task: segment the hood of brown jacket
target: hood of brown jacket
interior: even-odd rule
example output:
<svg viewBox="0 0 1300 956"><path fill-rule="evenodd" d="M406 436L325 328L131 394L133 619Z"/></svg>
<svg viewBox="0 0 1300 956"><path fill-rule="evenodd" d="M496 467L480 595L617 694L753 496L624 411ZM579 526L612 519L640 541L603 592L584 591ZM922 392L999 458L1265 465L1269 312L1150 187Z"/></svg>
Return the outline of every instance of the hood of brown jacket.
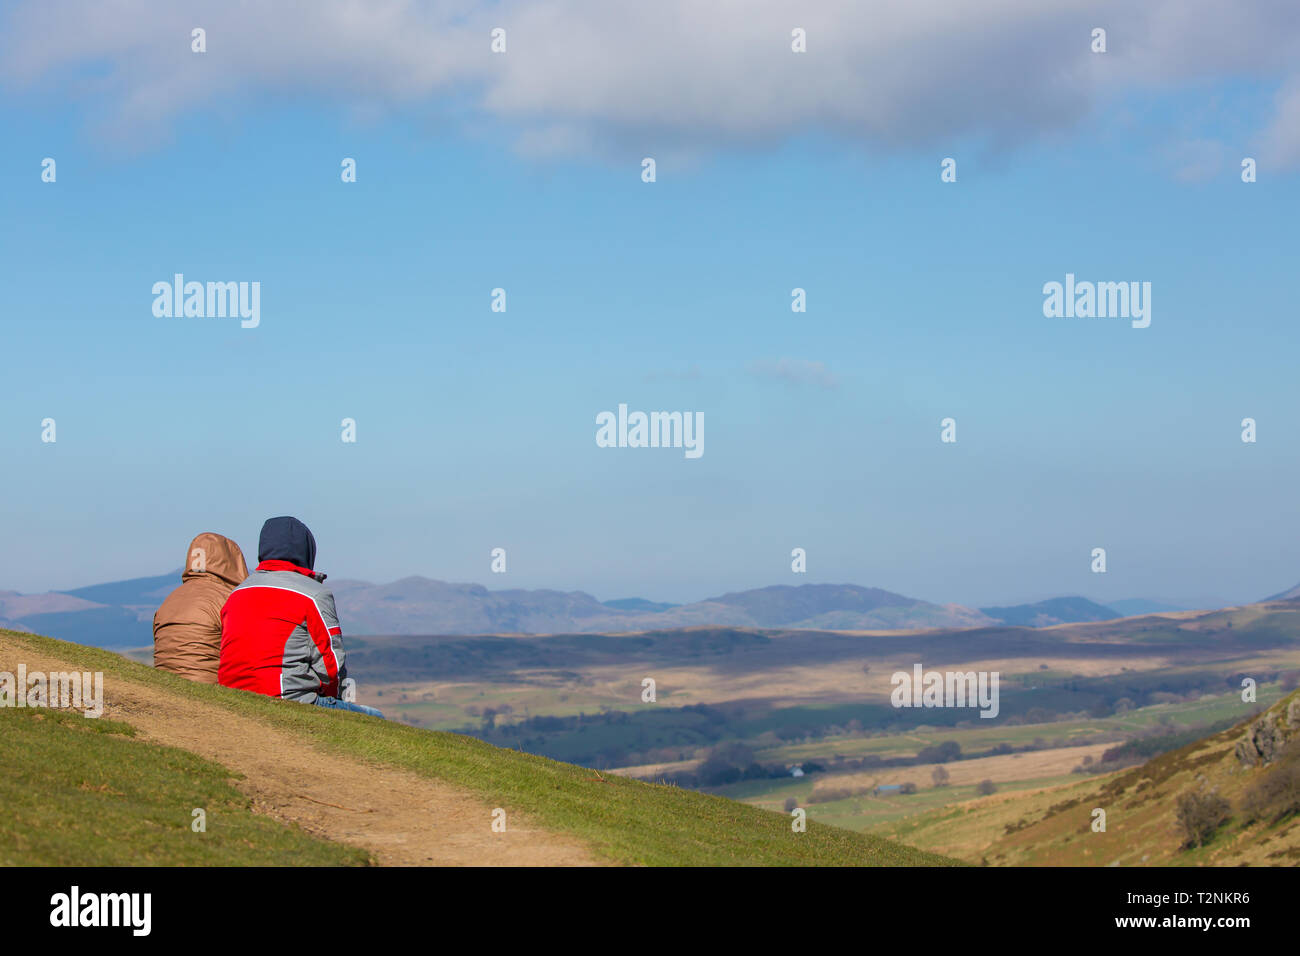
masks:
<svg viewBox="0 0 1300 956"><path fill-rule="evenodd" d="M209 574L217 577L233 586L238 586L250 575L241 549L235 542L221 535L213 533L202 533L194 538L187 551L182 580L187 581Z"/></svg>

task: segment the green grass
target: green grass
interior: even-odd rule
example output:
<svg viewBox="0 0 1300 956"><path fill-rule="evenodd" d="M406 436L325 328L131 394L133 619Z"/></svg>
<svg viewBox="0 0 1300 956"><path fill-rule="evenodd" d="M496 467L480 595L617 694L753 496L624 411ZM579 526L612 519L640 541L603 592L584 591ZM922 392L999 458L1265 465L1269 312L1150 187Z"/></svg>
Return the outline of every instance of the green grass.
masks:
<svg viewBox="0 0 1300 956"><path fill-rule="evenodd" d="M6 636L85 670L103 670L106 680L125 678L219 706L303 736L343 757L387 764L459 786L490 803L524 815L546 828L576 835L596 853L614 862L656 865L955 865L955 861L876 837L809 822L805 833L792 833L791 817L707 794L639 782L493 746L466 736L414 728L393 722L315 708L223 688L189 682L106 651L8 631Z"/></svg>
<svg viewBox="0 0 1300 956"><path fill-rule="evenodd" d="M133 741L134 728L120 722L87 718L70 711L0 708L0 865L182 865L211 866L298 865L361 865L370 861L366 852L317 838L252 812L248 800L231 785L231 771L186 751ZM192 831L195 807L206 812L206 833Z"/></svg>
<svg viewBox="0 0 1300 956"><path fill-rule="evenodd" d="M975 785L958 785L942 788L925 788L912 795L895 794L878 797L862 796L810 805L809 810L810 817L833 825L856 830L866 830L929 812L957 806L980 796ZM1069 783L1079 780L1077 774L1010 781L997 784L997 793L1014 792Z"/></svg>
<svg viewBox="0 0 1300 956"><path fill-rule="evenodd" d="M626 698L596 694L568 685L559 688L522 685L489 685L468 683L439 689L437 700L408 696L415 690L408 684L382 684L383 695L371 701L389 716L414 720L419 726L447 730L461 730L481 723L481 709L511 707L511 712L498 718L499 723L511 723L527 717L574 717L581 713L596 714L604 707L617 710L626 703ZM469 713L470 708L478 709L479 714ZM660 700L668 700L667 695L661 695ZM409 699L401 700L404 692Z"/></svg>

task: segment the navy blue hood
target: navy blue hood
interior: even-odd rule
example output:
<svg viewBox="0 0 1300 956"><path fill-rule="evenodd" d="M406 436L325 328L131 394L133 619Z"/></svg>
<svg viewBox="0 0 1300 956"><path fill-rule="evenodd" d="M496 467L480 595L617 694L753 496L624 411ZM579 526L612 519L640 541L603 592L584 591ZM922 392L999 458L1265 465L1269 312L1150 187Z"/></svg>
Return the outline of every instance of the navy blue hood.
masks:
<svg viewBox="0 0 1300 956"><path fill-rule="evenodd" d="M258 559L259 563L271 560L286 561L313 571L316 554L316 542L312 533L304 523L293 517L274 517L265 522L260 532Z"/></svg>

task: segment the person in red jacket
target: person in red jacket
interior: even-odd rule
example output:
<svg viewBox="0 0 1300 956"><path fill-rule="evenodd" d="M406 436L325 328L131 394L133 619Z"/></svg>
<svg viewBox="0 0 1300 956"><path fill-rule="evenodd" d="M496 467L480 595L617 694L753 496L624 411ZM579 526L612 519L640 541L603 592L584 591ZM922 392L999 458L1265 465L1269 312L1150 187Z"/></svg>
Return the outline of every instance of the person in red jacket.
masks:
<svg viewBox="0 0 1300 956"><path fill-rule="evenodd" d="M314 571L316 540L305 524L294 517L275 517L264 522L259 541L258 566L227 599L221 611L222 632L218 680L221 685L315 705L383 716L379 711L344 699L349 689L341 629L332 592L324 586L325 574Z"/></svg>

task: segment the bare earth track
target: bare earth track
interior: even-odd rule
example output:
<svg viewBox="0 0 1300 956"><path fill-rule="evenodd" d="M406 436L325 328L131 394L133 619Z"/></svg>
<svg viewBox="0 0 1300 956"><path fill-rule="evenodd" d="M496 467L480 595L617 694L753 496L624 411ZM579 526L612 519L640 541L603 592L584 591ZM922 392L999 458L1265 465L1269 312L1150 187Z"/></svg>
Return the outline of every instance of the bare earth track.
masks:
<svg viewBox="0 0 1300 956"><path fill-rule="evenodd" d="M287 733L218 707L178 697L164 690L106 675L104 716L133 725L140 739L188 750L244 775L233 784L252 799L254 810L283 822L295 823L312 833L370 851L380 865L596 865L599 861L575 838L530 826L522 814L507 807L508 825L506 832L491 832L492 806L457 788L388 766L347 762ZM20 659L30 671L75 671L66 661L33 652L0 635L0 670L16 671Z"/></svg>

